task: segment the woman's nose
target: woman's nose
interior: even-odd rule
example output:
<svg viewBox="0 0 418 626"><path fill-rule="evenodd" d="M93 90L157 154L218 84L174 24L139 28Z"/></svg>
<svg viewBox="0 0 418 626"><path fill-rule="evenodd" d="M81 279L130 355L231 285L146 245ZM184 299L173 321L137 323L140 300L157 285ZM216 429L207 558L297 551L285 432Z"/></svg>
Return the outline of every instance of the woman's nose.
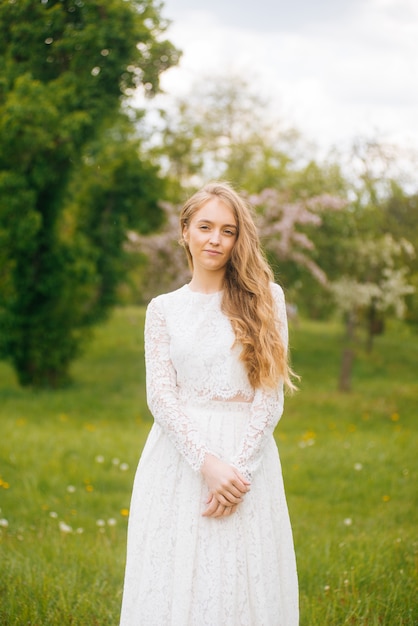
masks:
<svg viewBox="0 0 418 626"><path fill-rule="evenodd" d="M210 239L210 243L214 245L218 245L220 241L220 235L219 231L214 231L216 230L212 231Z"/></svg>

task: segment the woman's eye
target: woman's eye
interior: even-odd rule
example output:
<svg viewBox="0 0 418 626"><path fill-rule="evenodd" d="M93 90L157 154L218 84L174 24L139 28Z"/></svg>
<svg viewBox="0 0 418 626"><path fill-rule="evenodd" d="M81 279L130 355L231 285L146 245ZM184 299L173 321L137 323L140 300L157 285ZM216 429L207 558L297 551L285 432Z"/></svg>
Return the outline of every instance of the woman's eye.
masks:
<svg viewBox="0 0 418 626"><path fill-rule="evenodd" d="M224 231L225 233L226 234L232 236L236 235L235 234L235 231L229 230L230 229Z"/></svg>

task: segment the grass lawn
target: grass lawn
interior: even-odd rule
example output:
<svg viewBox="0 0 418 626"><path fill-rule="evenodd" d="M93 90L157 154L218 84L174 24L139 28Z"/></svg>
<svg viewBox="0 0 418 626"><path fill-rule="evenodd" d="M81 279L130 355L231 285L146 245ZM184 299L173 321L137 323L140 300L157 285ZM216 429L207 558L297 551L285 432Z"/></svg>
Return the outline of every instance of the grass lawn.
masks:
<svg viewBox="0 0 418 626"><path fill-rule="evenodd" d="M418 562L417 418L418 408L418 337L396 324L378 339L370 356L360 350L355 363L352 393L343 394L336 392L341 348L341 329L337 324L304 322L291 329L294 368L302 375L301 390L287 400L285 414L276 432L281 455L297 553L300 584L301 626L383 625L390 626L416 626L418 622L417 568ZM127 517L134 471L151 422L145 403L142 336L143 310L134 308L117 309L110 321L99 328L85 356L73 366L74 384L63 390L51 393L19 389L11 368L0 362L0 624L42 626L118 626L125 555Z"/></svg>

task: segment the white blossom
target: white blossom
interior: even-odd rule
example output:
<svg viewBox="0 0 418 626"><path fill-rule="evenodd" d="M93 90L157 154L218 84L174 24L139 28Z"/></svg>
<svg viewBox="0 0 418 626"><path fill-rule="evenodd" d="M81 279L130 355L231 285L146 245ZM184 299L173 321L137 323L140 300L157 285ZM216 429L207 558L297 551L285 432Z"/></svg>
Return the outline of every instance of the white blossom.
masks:
<svg viewBox="0 0 418 626"><path fill-rule="evenodd" d="M406 309L405 296L414 292L415 288L408 282L408 268L401 264L403 255L414 256L414 249L411 243L404 239L397 241L389 233L382 237L362 242L358 250L357 259L358 269L356 277L343 276L328 287L333 295L338 308L345 313L359 312L373 306L377 311L384 312L392 310L398 318L403 318Z"/></svg>

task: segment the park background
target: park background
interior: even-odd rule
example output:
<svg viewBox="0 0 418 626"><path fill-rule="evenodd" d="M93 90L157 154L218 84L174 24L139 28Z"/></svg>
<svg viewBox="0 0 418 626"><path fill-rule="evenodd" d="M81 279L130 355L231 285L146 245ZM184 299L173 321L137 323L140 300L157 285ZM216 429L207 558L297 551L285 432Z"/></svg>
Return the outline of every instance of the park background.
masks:
<svg viewBox="0 0 418 626"><path fill-rule="evenodd" d="M118 623L131 489L135 468L151 422L144 395L143 328L145 306L151 297L188 281L188 270L178 243L177 214L183 200L209 178L229 179L253 203L263 246L288 299L293 367L301 376L300 391L286 400L285 414L276 431L294 532L300 580L301 626L377 625L412 626L418 622L417 584L418 540L416 437L418 338L418 202L415 153L410 145L387 142L379 132L354 138L342 149L317 150L310 138L282 117L253 75L221 66L218 72L204 72L177 93L159 92L165 77L182 69L181 42L171 43L164 8L145 0L0 0L0 404L0 624L45 624L110 625Z"/></svg>

